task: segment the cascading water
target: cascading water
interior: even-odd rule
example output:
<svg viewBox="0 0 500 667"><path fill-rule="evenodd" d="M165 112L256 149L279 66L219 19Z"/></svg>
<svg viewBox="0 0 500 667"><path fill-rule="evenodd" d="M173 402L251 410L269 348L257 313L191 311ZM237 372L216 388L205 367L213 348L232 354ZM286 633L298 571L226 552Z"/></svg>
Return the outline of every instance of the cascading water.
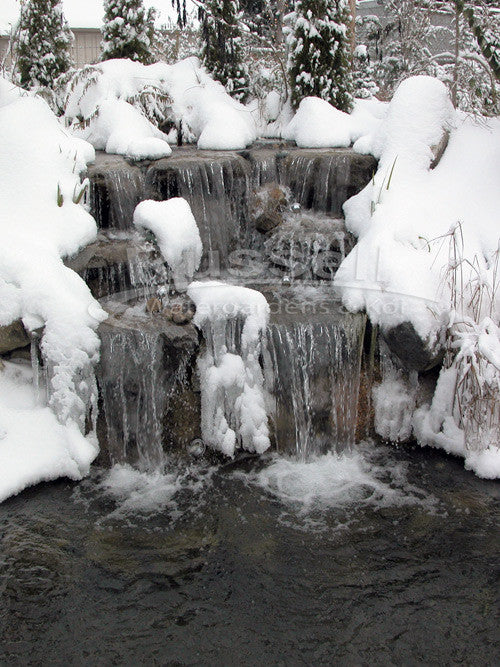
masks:
<svg viewBox="0 0 500 667"><path fill-rule="evenodd" d="M110 318L101 328L101 361L98 370L98 376L106 425L108 448L112 463L133 462L139 469L149 472L162 468L165 461L164 444L167 438L165 432L169 427L165 420L169 401L180 394L186 381L187 373L197 346L197 338L193 331L188 334L171 331L178 328L160 319L128 317L120 322L120 316Z"/></svg>
<svg viewBox="0 0 500 667"><path fill-rule="evenodd" d="M273 440L279 451L304 460L333 449L340 451L354 442L364 322L363 316L343 313L330 303L321 311L322 281L329 279L352 243L337 215L349 189L361 189L350 182L355 178L368 182L370 168L366 157L339 151L305 151L266 149L238 153L200 154L187 149L165 160L122 169L111 163L109 180L100 164L94 173L94 206L102 205L101 225L129 232L137 199L164 200L183 196L191 206L204 246L203 271L214 255L223 275L233 250L249 248L263 254L265 262L259 280L266 284L264 295L277 283L278 294L289 288L279 286L284 276L292 279L297 288L308 291L297 302L317 301L318 309L313 314L272 309L276 294L269 300L273 314L269 326L260 322L251 341L244 333L247 319L244 288L227 284L229 300L238 312L205 318L197 312L194 318L206 341L200 356L198 334L192 324L182 327L171 324L164 305L146 314L145 303L163 285L163 295L168 293L169 274L162 259L155 268L155 249L144 236L139 241L150 251L129 254L125 274L118 263L100 281L108 280L110 291L142 287L132 300L125 294L119 314L111 307L112 318L101 326L102 349L99 379L110 456L113 462L135 462L143 471L163 467L165 442L181 448L199 436L200 394L194 378L197 358L201 384L202 426L206 442L230 455L239 447L262 453ZM253 189L272 183L289 185L293 195L304 207L318 209L328 216L306 212L286 215L277 229L265 234L249 226L249 200ZM294 275L296 259L306 258L307 273ZM115 244L121 233L108 228L109 243ZM127 179L132 184L129 193L123 193ZM234 270L228 282L236 280Z"/></svg>
<svg viewBox="0 0 500 667"><path fill-rule="evenodd" d="M175 197L182 197L188 201L198 225L204 249L204 269L209 261L215 263L211 271L216 271L219 266L226 267L228 254L239 245L244 245L248 229L248 214L247 199L250 186L250 164L240 156L233 155L215 159L179 159L177 163L172 157L158 165L151 166L147 173L148 189L152 198L163 200Z"/></svg>
<svg viewBox="0 0 500 667"><path fill-rule="evenodd" d="M98 174L90 179L91 184L90 191L90 204L92 213L95 218L100 229L107 228L126 230L131 228L133 213L137 204L145 198L146 189L145 175L139 168L121 163L117 167L111 162L111 167L107 169L103 168Z"/></svg>
<svg viewBox="0 0 500 667"><path fill-rule="evenodd" d="M365 316L342 313L339 303L317 302L319 313L300 312L300 304L295 302L295 315L274 314L268 329L265 362L267 387L274 404L272 408L276 446L279 451L294 455L300 460L307 460L313 456L323 454L329 451L341 451L352 446L355 440L361 357L365 324Z"/></svg>
<svg viewBox="0 0 500 667"><path fill-rule="evenodd" d="M281 171L282 183L290 188L299 203L305 208L323 212L338 216L342 214L342 205L356 191L352 181L356 179L357 165L353 165L352 157L344 151L329 151L324 154L302 150L300 155L296 155L292 152L283 162Z"/></svg>

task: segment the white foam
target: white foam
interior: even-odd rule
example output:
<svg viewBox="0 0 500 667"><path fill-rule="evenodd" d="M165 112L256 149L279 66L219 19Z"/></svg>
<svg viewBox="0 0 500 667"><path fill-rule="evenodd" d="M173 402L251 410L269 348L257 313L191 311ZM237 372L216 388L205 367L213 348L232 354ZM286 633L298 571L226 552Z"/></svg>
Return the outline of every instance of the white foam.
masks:
<svg viewBox="0 0 500 667"><path fill-rule="evenodd" d="M387 457L385 448L375 448L369 442L356 446L356 451L339 454L330 453L305 462L275 456L269 465L259 472L248 475L235 474L247 481L260 487L286 504L293 505L300 514L331 508L363 507L370 506L376 509L393 506L420 505L429 509L435 505L436 500L408 482L406 474L406 464L392 460Z"/></svg>

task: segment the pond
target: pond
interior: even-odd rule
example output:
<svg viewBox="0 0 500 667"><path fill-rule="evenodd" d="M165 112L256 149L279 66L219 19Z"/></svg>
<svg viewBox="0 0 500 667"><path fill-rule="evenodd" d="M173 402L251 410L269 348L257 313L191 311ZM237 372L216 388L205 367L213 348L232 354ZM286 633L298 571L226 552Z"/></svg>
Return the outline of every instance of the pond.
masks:
<svg viewBox="0 0 500 667"><path fill-rule="evenodd" d="M420 664L499 664L495 617L498 486L463 470L463 463L438 452L409 447L389 448L367 444L358 445L355 454L327 455L307 464L276 458L261 460L248 458L225 465L197 462L160 474L145 476L125 466L93 471L92 477L79 484L62 481L33 488L0 505L0 664L55 664L75 665L146 664L190 665L319 664L363 665Z"/></svg>

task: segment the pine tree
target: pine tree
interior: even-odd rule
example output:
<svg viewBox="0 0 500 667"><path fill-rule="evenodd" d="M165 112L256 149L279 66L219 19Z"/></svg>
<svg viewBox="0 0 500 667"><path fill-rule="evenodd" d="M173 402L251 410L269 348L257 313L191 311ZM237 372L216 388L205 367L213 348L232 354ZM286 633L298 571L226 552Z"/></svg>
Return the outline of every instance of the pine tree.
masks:
<svg viewBox="0 0 500 667"><path fill-rule="evenodd" d="M308 96L314 96L322 98L341 110L348 111L352 108L352 91L351 58L349 32L350 14L348 0L295 0L293 32L289 35L290 57L291 104L296 108L302 99Z"/></svg>
<svg viewBox="0 0 500 667"><path fill-rule="evenodd" d="M73 37L63 13L61 0L28 0L21 6L20 33L17 48L17 64L21 85L26 88L40 87L51 87L58 76L64 73L71 67L72 63L70 52Z"/></svg>
<svg viewBox="0 0 500 667"><path fill-rule="evenodd" d="M117 58L125 58L149 64L152 60L151 52L154 35L155 10L150 9L146 12L142 0L104 0L104 22L102 28L102 60Z"/></svg>
<svg viewBox="0 0 500 667"><path fill-rule="evenodd" d="M240 101L245 101L248 95L248 73L243 62L242 49L242 38L239 23L239 17L240 13L238 0L206 0L201 15L202 59L203 63L216 79L224 85L228 93Z"/></svg>

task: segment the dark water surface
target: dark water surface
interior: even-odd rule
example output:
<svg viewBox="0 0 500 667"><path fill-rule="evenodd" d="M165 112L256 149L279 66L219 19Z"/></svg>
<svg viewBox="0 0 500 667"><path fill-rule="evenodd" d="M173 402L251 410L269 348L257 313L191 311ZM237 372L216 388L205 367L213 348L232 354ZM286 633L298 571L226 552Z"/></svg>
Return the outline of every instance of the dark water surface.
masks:
<svg viewBox="0 0 500 667"><path fill-rule="evenodd" d="M79 485L63 482L36 487L0 505L0 665L133 665L137 664L262 665L417 665L499 665L497 634L497 527L498 487L463 470L461 462L429 450L407 448L383 451L384 465L396 467L407 478L396 497L384 499L362 484L352 492L349 502L337 499L315 506L277 497L257 483L252 462L222 467L188 475L175 493L165 485L162 511L129 511L128 504L103 492L102 473L96 472L93 480Z"/></svg>

